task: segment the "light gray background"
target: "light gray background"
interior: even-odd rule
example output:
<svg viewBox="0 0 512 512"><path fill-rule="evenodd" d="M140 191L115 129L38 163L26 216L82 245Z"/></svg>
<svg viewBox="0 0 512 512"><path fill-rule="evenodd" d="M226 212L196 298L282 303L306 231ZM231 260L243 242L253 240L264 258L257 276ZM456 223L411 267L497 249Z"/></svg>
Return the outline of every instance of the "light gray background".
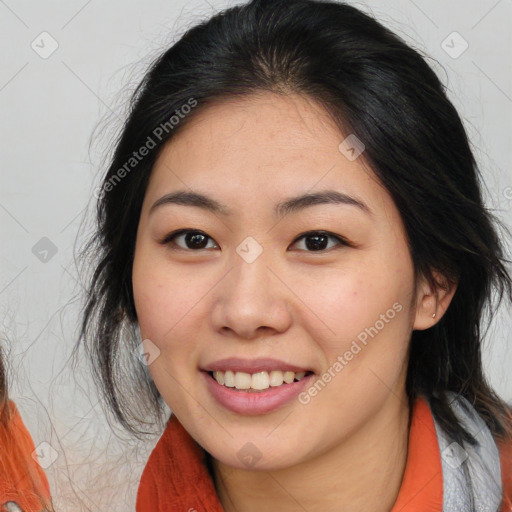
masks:
<svg viewBox="0 0 512 512"><path fill-rule="evenodd" d="M106 510L124 512L133 508L140 473L156 438L145 443L130 440L119 431L113 435L106 424L94 389L85 370L74 373L65 364L75 340L79 304L74 298L81 290L73 257L73 245L88 204L92 212L91 194L103 170L101 158L108 153L110 138L123 120L124 101L141 76L148 62L166 45L175 40L186 28L232 2L206 1L37 1L0 0L0 89L2 165L0 199L1 240L0 311L2 338L10 363L12 397L16 402L37 446L41 443L48 464L47 470L57 510ZM512 122L512 0L491 0L372 0L353 4L371 12L410 43L435 58L432 64L449 89L450 96L463 116L487 183L486 202L510 228L512 224L512 175L511 170ZM511 312L501 309L489 332L484 356L488 378L500 394L512 403ZM470 45L462 55L454 59L440 45L455 30ZM39 44L43 30L59 43L56 51L44 60L30 45ZM44 263L31 250L42 237L49 238L58 251ZM97 137L90 148L89 143L94 129ZM43 46L48 50L51 41L47 38Z"/></svg>

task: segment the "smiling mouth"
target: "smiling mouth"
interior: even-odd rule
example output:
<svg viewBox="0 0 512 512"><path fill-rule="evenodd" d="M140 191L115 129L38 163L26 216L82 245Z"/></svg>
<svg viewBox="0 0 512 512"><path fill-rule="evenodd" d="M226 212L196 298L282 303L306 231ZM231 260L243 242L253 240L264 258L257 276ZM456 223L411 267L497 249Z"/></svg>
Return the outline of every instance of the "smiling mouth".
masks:
<svg viewBox="0 0 512 512"><path fill-rule="evenodd" d="M207 372L218 384L236 391L253 392L260 392L265 391L271 388L277 388L290 385L314 373L312 371L300 372L274 370L269 372L263 371L254 373L238 372L233 371L211 371Z"/></svg>

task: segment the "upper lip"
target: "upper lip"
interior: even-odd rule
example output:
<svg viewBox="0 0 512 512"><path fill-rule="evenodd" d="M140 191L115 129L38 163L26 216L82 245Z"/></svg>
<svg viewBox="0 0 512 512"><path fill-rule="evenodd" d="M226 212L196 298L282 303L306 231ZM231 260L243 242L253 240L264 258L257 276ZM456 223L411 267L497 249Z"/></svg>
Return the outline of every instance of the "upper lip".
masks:
<svg viewBox="0 0 512 512"><path fill-rule="evenodd" d="M204 366L202 370L209 372L212 371L229 371L236 372L257 373L263 371L282 371L305 372L312 371L312 370L280 360L269 358L260 358L251 360L232 357L215 361Z"/></svg>

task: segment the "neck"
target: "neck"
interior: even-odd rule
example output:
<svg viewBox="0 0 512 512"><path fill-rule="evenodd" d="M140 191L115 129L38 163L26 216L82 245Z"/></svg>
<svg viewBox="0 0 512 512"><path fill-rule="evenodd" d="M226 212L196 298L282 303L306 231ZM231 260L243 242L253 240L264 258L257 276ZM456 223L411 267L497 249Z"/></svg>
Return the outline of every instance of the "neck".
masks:
<svg viewBox="0 0 512 512"><path fill-rule="evenodd" d="M251 471L228 467L215 459L211 461L216 490L225 512L256 512L262 510L278 510L282 512L295 512L302 509L311 512L361 512L371 510L375 512L389 512L397 498L406 466L409 425L409 407L406 399L400 400L392 393L386 403L372 420L342 441L333 449L314 458L303 461L292 467L274 471Z"/></svg>

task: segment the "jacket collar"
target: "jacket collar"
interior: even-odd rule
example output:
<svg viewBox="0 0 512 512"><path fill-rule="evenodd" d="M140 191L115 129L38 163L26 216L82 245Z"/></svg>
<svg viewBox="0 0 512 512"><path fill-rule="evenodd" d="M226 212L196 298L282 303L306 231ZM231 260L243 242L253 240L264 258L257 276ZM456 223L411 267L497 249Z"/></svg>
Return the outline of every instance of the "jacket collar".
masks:
<svg viewBox="0 0 512 512"><path fill-rule="evenodd" d="M187 432L176 417L172 415L163 434L151 454L142 475L137 495L136 512L223 512L222 506L217 496L214 484L206 464L206 453ZM429 405L424 398L420 397L415 402L412 409L408 446L408 456L402 484L395 504L391 512L441 512L443 503L443 486L441 461L435 426Z"/></svg>

